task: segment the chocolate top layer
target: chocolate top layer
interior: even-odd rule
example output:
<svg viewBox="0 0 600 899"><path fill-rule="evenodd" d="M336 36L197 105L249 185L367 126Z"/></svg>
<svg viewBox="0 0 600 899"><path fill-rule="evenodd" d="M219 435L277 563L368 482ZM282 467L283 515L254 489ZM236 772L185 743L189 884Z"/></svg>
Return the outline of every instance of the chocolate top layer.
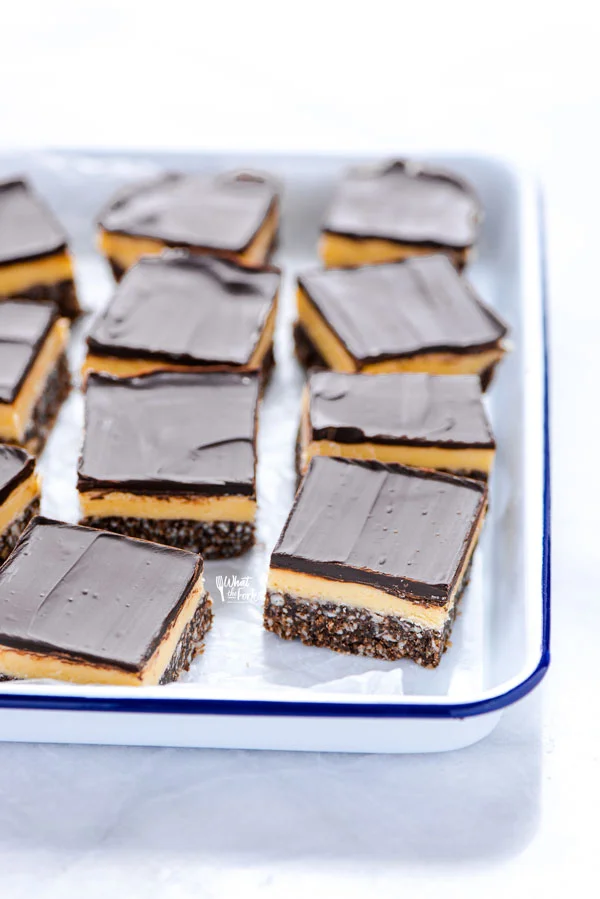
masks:
<svg viewBox="0 0 600 899"><path fill-rule="evenodd" d="M26 651L59 653L66 657L135 671L140 670L156 648L196 582L202 569L202 557L189 552L105 532L36 517L25 531L14 551L0 571L0 644Z"/></svg>
<svg viewBox="0 0 600 899"><path fill-rule="evenodd" d="M58 316L57 308L53 303L40 301L8 300L0 302L0 403L12 403L19 391L45 339Z"/></svg>
<svg viewBox="0 0 600 899"><path fill-rule="evenodd" d="M0 504L5 502L16 487L27 479L35 471L35 459L22 449L18 447L0 444Z"/></svg>
<svg viewBox="0 0 600 899"><path fill-rule="evenodd" d="M481 216L480 205L471 187L454 174L404 160L351 169L339 186L324 224L325 231L356 238L378 238L400 243L415 244L433 248L448 247L462 250L472 245L477 238Z"/></svg>
<svg viewBox="0 0 600 899"><path fill-rule="evenodd" d="M259 230L277 197L274 181L263 175L246 172L231 172L215 176L175 173L168 173L152 180L130 186L122 190L101 214L100 225L107 231L159 240L167 245L239 252L245 250Z"/></svg>
<svg viewBox="0 0 600 899"><path fill-rule="evenodd" d="M401 373L366 375L322 371L311 374L309 382L309 410L312 439L351 443L362 442L432 446L494 448L494 439L483 406L480 380L476 375L437 376L425 374Z"/></svg>
<svg viewBox="0 0 600 899"><path fill-rule="evenodd" d="M392 595L437 605L445 604L459 575L461 565L471 544L486 496L485 486L467 479L417 469L321 457L312 460L271 560L271 566L376 587Z"/></svg>
<svg viewBox="0 0 600 899"><path fill-rule="evenodd" d="M507 327L495 313L479 299L467 281L459 275L445 256L435 255L396 263L347 269L316 270L299 276L299 283L309 299L339 338L353 358L362 364L428 352L444 351L466 353L494 346L507 332Z"/></svg>
<svg viewBox="0 0 600 899"><path fill-rule="evenodd" d="M22 179L0 181L0 265L31 261L65 250L67 245L67 240L65 232L51 211L28 183Z"/></svg>
<svg viewBox="0 0 600 899"><path fill-rule="evenodd" d="M169 373L165 372L128 379L119 379L97 375L90 375L86 392L85 442L79 465L78 488L83 491L102 489L157 495L191 494L218 495L232 494L255 495L255 441L259 378L257 374L211 373Z"/></svg>
<svg viewBox="0 0 600 899"><path fill-rule="evenodd" d="M93 325L88 340L89 349L96 354L133 358L147 357L182 365L244 365L248 363L262 333L276 296L280 279L279 270L271 266L250 270L224 260L173 250L154 256L144 257L125 274L105 312Z"/></svg>

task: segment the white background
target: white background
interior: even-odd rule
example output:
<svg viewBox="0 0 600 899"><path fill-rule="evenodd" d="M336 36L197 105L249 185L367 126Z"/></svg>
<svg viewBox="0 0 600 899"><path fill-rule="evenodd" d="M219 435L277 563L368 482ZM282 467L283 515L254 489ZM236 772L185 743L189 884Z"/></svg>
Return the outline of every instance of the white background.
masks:
<svg viewBox="0 0 600 899"><path fill-rule="evenodd" d="M267 3L95 2L0 2L0 147L39 146L381 150L478 150L513 158L538 170L546 191L549 233L553 383L554 565L553 667L542 689L507 713L495 733L485 742L453 755L424 757L363 757L234 752L0 745L0 879L2 897L128 897L364 895L365 891L397 895L518 897L564 887L577 893L598 874L597 811L600 794L597 632L600 624L597 449L600 435L596 367L600 334L600 132L599 23L592 2L437 0L422 2Z"/></svg>

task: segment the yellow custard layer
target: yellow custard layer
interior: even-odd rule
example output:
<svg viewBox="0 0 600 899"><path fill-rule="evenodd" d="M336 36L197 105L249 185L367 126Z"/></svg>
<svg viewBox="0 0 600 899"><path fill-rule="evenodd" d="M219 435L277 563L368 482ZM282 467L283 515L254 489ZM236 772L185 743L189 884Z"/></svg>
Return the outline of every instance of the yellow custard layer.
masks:
<svg viewBox="0 0 600 899"><path fill-rule="evenodd" d="M328 365L333 371L373 373L412 372L446 375L453 374L480 374L502 358L504 350L501 344L489 349L466 353L442 352L425 352L410 356L402 356L378 362L361 364L352 357L342 342L325 321L310 301L303 290L299 287L297 295L298 318L307 335Z"/></svg>
<svg viewBox="0 0 600 899"><path fill-rule="evenodd" d="M349 581L339 581L304 573L281 568L270 568L267 585L268 590L283 594L287 594L311 601L336 603L369 610L371 612L395 616L417 625L438 630L442 630L452 611L474 552L487 509L484 507L456 582L446 603L442 606L428 605L405 598L396 597L376 587L353 583Z"/></svg>
<svg viewBox="0 0 600 899"><path fill-rule="evenodd" d="M26 480L19 484L10 494L6 501L0 505L0 534L4 533L10 525L14 521L19 517L35 498L39 497L41 489L41 481L37 473L33 472Z"/></svg>
<svg viewBox="0 0 600 899"><path fill-rule="evenodd" d="M65 251L61 253L35 260L0 266L0 296L14 296L36 286L50 286L63 281L73 280L74 275L72 261L70 255Z"/></svg>
<svg viewBox="0 0 600 899"><path fill-rule="evenodd" d="M65 349L69 334L69 324L67 319L59 319L54 323L41 348L13 403L0 403L0 440L13 441L21 443L24 439L35 405L43 392L49 377L56 365L58 359Z"/></svg>
<svg viewBox="0 0 600 899"><path fill-rule="evenodd" d="M108 355L102 355L91 352L87 354L82 367L81 374L84 382L89 372L100 372L121 378L137 376L158 371L191 372L223 371L232 370L239 372L256 370L261 368L265 358L273 346L273 339L277 310L277 297L267 318L264 328L247 364L242 366L221 364L217 366L201 365L194 366L177 364L149 358L127 358Z"/></svg>
<svg viewBox="0 0 600 899"><path fill-rule="evenodd" d="M130 517L144 519L168 519L172 520L187 519L202 522L222 521L245 522L254 521L256 514L256 500L252 497L240 495L184 497L162 497L114 491L109 492L99 490L86 492L80 491L79 496L83 517Z"/></svg>
<svg viewBox="0 0 600 899"><path fill-rule="evenodd" d="M436 446L420 446L364 443L348 444L325 440L316 440L308 443L301 451L301 473L305 472L311 459L318 455L400 464L413 467L434 469L455 472L480 472L489 475L491 470L494 456L494 449L465 448L455 449Z"/></svg>
<svg viewBox="0 0 600 899"><path fill-rule="evenodd" d="M368 264L379 264L404 260L411 257L431 255L436 252L441 252L448 256L453 264L460 267L466 263L468 258L468 249L456 250L450 248L434 249L417 245L403 244L378 238L367 238L361 239L325 232L321 236L318 249L319 255L326 267L337 267L356 266Z"/></svg>
<svg viewBox="0 0 600 899"><path fill-rule="evenodd" d="M133 236L107 231L101 228L99 232L98 241L99 248L106 257L112 260L125 270L131 267L144 255L154 255L170 247L159 240ZM238 253L214 249L202 249L189 247L191 252L225 258L250 267L263 265L268 259L278 229L278 210L275 204L269 212L260 228L246 249Z"/></svg>
<svg viewBox="0 0 600 899"><path fill-rule="evenodd" d="M157 685L169 663L184 630L193 617L204 593L203 578L200 576L179 612L151 657L140 672L128 671L98 663L71 660L59 654L30 652L12 648L0 646L0 672L8 676L20 679L29 678L50 678L80 684L124 685L128 686ZM211 598L207 596L207 602L212 604Z"/></svg>

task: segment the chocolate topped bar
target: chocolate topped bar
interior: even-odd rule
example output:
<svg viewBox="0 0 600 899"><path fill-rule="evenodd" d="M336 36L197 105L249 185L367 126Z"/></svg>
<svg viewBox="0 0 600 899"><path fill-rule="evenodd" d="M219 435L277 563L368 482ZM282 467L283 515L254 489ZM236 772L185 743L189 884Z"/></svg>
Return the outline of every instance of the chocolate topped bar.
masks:
<svg viewBox="0 0 600 899"><path fill-rule="evenodd" d="M318 371L310 375L304 394L297 458L298 474L304 473L311 459L318 455L368 460L443 470L485 479L490 474L495 452L495 441L484 408L479 377L472 375L442 376L412 373L373 374L368 375Z"/></svg>
<svg viewBox="0 0 600 899"><path fill-rule="evenodd" d="M413 371L435 374L488 374L504 353L502 341L508 329L497 314L478 297L470 284L458 274L444 255L436 255L389 264L348 269L315 270L299 276L298 311L299 321L303 334L326 366L343 371Z"/></svg>
<svg viewBox="0 0 600 899"><path fill-rule="evenodd" d="M24 179L18 179L0 181L0 266L35 260L64 251L67 246L67 237L62 227L49 209Z"/></svg>
<svg viewBox="0 0 600 899"><path fill-rule="evenodd" d="M403 244L417 245L431 249L450 248L465 249L472 245L477 237L481 213L478 201L471 187L455 174L407 160L400 160L352 169L340 184L323 226L323 231L358 238L378 238Z"/></svg>
<svg viewBox="0 0 600 899"><path fill-rule="evenodd" d="M482 512L487 489L478 482L430 471L338 459L316 458L311 463L282 534L273 552L271 566L337 580L350 580L357 584L374 586L391 595L439 605L447 602Z"/></svg>
<svg viewBox="0 0 600 899"><path fill-rule="evenodd" d="M159 372L135 378L121 378L91 375L87 385L85 441L79 466L78 491L85 524L202 553L205 558L222 558L241 554L252 546L255 540L256 488L255 482L257 411L261 382L259 373L195 372Z"/></svg>
<svg viewBox="0 0 600 899"><path fill-rule="evenodd" d="M0 444L0 564L6 559L16 544L26 526L35 515L39 513L40 497L40 480L36 470L35 459L22 449L16 446Z"/></svg>
<svg viewBox="0 0 600 899"><path fill-rule="evenodd" d="M76 318L81 312L75 287L73 265L68 249L66 234L50 209L24 179L19 178L0 182L0 297L16 297L40 301L51 301L57 304L62 314L70 318Z"/></svg>
<svg viewBox="0 0 600 899"><path fill-rule="evenodd" d="M11 300L0 303L0 403L10 403L14 400L29 372L44 342L58 318L58 308L51 302L15 301Z"/></svg>
<svg viewBox="0 0 600 899"><path fill-rule="evenodd" d="M130 379L118 379L97 375L89 376L86 393L85 443L79 465L78 489L83 492L93 490L116 490L155 495L255 495L255 438L259 379L257 374L163 372Z"/></svg>
<svg viewBox="0 0 600 899"><path fill-rule="evenodd" d="M299 276L299 283L312 303L344 343L354 358L363 363L403 356L412 356L427 351L467 352L494 346L508 331L497 315L478 298L468 283L459 276L444 256L430 256L399 263L350 269L315 271Z"/></svg>
<svg viewBox="0 0 600 899"><path fill-rule="evenodd" d="M467 584L471 562L487 508L487 489L482 483L427 470L351 460L317 457L311 462L271 560L264 611L264 627L285 639L299 639L309 645L390 660L409 658L426 667L437 667L447 646L458 603Z"/></svg>
<svg viewBox="0 0 600 899"><path fill-rule="evenodd" d="M476 447L494 447L494 439L483 407L479 379L474 376L440 376L404 373L375 375L371 376L331 372L314 372L310 378L310 422L313 439L332 440L343 443L368 442L402 445L407 443L424 446L443 444L457 448Z"/></svg>
<svg viewBox="0 0 600 899"><path fill-rule="evenodd" d="M263 174L242 171L213 175L167 173L149 181L123 188L100 215L100 245L110 261L117 278L144 253L158 252L165 247L185 247L197 253L207 253L233 259L251 266L265 264L276 239L278 219L278 196L275 182Z"/></svg>
<svg viewBox="0 0 600 899"><path fill-rule="evenodd" d="M276 199L274 181L256 173L234 172L215 176L207 176L195 174L167 173L153 180L123 189L101 214L99 223L106 231L156 239L169 246L194 248L201 247L210 250L226 249L235 252L241 252L249 245Z"/></svg>
<svg viewBox="0 0 600 899"><path fill-rule="evenodd" d="M15 489L32 475L35 469L35 459L20 447L0 444L0 504L2 504Z"/></svg>
<svg viewBox="0 0 600 899"><path fill-rule="evenodd" d="M34 519L0 573L0 671L9 676L50 676L86 683L126 683L157 682L163 674L180 637L206 598L201 586L202 558L194 554L43 518Z"/></svg>
<svg viewBox="0 0 600 899"><path fill-rule="evenodd" d="M271 266L249 270L229 261L172 250L157 256L144 257L126 275L105 312L95 323L88 338L88 368L117 374L132 375L162 367L158 363L181 367L260 368L271 350L276 301L280 278L279 270ZM106 358L137 361L137 366L112 365Z"/></svg>

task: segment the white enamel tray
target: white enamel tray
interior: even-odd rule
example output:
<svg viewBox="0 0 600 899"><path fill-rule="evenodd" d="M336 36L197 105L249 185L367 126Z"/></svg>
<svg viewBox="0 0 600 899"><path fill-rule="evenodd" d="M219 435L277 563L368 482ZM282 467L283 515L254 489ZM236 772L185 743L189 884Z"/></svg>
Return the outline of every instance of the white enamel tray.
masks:
<svg viewBox="0 0 600 899"><path fill-rule="evenodd" d="M368 160L313 156L86 154L67 152L0 157L0 176L24 171L47 197L70 232L76 256L81 300L89 310L101 309L113 288L107 267L94 248L93 218L103 203L122 183L168 168L215 171L236 167L263 169L277 175L283 183L283 229L277 261L286 272L276 342L277 367L262 407L259 442L259 542L257 548L240 560L208 563L207 583L215 601L215 623L204 652L181 682L167 687L145 688L78 687L49 681L0 684L0 740L368 752L415 752L449 750L473 743L491 732L505 708L538 685L549 665L550 507L543 242L539 200L535 183L515 169L490 158L429 156L465 175L476 186L487 212L478 257L466 272L482 294L510 323L513 348L496 375L488 400L499 448L491 489L491 508L450 648L436 671L422 670L411 662L393 663L345 656L284 641L261 629L261 606L269 555L289 509L294 488L293 451L303 376L292 355L293 285L296 270L314 264L319 221L343 166ZM77 392L67 401L43 458L44 514L76 522L75 468L81 440L82 398ZM75 328L71 356L74 373L79 369L89 317ZM225 578L224 600L216 586L217 576Z"/></svg>

